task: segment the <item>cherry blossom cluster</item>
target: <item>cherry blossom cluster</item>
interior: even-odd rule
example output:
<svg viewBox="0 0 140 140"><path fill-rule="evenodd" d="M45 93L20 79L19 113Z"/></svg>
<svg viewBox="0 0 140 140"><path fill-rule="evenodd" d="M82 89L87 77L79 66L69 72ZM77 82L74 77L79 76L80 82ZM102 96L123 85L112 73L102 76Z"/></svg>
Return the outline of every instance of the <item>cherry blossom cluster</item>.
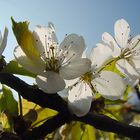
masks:
<svg viewBox="0 0 140 140"><path fill-rule="evenodd" d="M132 86L136 83L139 78L140 72L140 34L134 37L130 37L130 27L128 23L124 19L120 19L115 22L114 28L114 38L108 33L106 32L102 34L102 42L97 44L90 52L85 51L86 47L85 42L83 37L76 34L71 34L67 35L61 43L58 43L57 37L55 31L54 25L50 22L47 27L41 26L37 26L31 34L33 41L32 45L35 51L29 52L22 47L22 43L17 46L14 51L14 55L17 62L21 65L27 70L31 72L36 74L36 81L38 88L39 88L48 94L58 94L68 102L68 105L70 112L78 116L82 116L88 113L91 107L91 104L94 99L96 94L98 94L103 97L110 100L116 100L120 99L123 95L126 88L128 84ZM0 38L1 54L2 54L7 38L7 28L4 34L4 39Z"/></svg>

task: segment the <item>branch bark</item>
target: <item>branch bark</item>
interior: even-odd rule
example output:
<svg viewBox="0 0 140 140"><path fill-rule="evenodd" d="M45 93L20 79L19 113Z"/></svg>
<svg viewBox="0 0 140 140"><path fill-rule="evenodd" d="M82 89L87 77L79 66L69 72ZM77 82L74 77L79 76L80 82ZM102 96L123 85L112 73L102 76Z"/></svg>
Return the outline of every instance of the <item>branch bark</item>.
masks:
<svg viewBox="0 0 140 140"><path fill-rule="evenodd" d="M56 94L52 95L51 94L47 94L33 86L29 85L17 77L11 74L4 73L0 73L0 83L5 84L10 87L17 91L17 92L21 94L21 96L29 101L31 101L43 107L50 108L58 111L60 113L59 114L52 118L48 120L43 124L29 131L24 132L21 136L22 139L26 140L31 139L29 140L34 140L40 138L42 138L62 125L71 121L80 121L91 125L98 129L105 131L112 132L122 135L132 138L136 140L139 140L140 136L140 129L139 127L131 126L127 124L114 120L104 115L89 113L86 115L82 117L78 117L74 115L70 114L67 105L67 103Z"/></svg>
<svg viewBox="0 0 140 140"><path fill-rule="evenodd" d="M89 124L93 126L97 129L103 130L104 131L116 133L120 135L121 135L138 140L140 139L140 128L138 127L137 127L123 123L110 118L104 115L98 114L88 113L88 114L82 117L77 117L75 116L73 120L84 122L84 123Z"/></svg>
<svg viewBox="0 0 140 140"><path fill-rule="evenodd" d="M68 123L71 121L80 121L93 126L97 129L103 130L104 131L116 133L120 135L126 136L127 137L132 138L135 140L139 140L140 136L140 128L134 126L128 125L124 123L119 122L104 115L98 114L88 113L87 115L82 117L78 117L73 115L69 116L64 116L64 114L59 114L52 118L46 121L45 123L38 127L33 129L32 131L28 131L22 134L21 137L24 140L29 140L27 139L33 140L37 140L37 139L45 137L48 134L55 130L61 126L66 123Z"/></svg>
<svg viewBox="0 0 140 140"><path fill-rule="evenodd" d="M59 112L66 113L68 113L67 106L67 104L59 95L55 94L47 94L42 91L36 87L34 86L32 86L24 82L24 81L17 77L11 74L5 73L0 73L0 81L1 83L6 85L10 87L19 93L23 98L28 100L29 101L33 102L41 106L41 107L54 109L55 110Z"/></svg>

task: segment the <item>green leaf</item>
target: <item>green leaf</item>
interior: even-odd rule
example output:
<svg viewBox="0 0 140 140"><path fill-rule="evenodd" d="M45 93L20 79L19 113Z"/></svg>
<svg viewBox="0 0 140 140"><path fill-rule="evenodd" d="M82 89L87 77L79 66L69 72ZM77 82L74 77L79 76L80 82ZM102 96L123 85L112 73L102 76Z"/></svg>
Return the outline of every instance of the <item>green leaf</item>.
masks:
<svg viewBox="0 0 140 140"><path fill-rule="evenodd" d="M36 77L36 75L30 72L25 69L19 64L18 63L17 61L13 60L11 61L10 61L2 71L3 72L9 73L16 74L20 75L34 77L32 78Z"/></svg>
<svg viewBox="0 0 140 140"><path fill-rule="evenodd" d="M85 123L80 122L76 122L75 125L74 124L71 130L71 134L72 140L96 140L95 131L95 130L92 126L84 124Z"/></svg>
<svg viewBox="0 0 140 140"><path fill-rule="evenodd" d="M4 94L0 94L0 113L2 113L4 111L5 107L5 99L3 95Z"/></svg>
<svg viewBox="0 0 140 140"><path fill-rule="evenodd" d="M13 117L16 117L18 114L18 104L14 98L12 93L10 89L3 85L2 88L2 93L0 95L0 121L2 124L2 128L3 126L4 131L12 131L13 129Z"/></svg>
<svg viewBox="0 0 140 140"><path fill-rule="evenodd" d="M24 115L24 120L31 123L35 122L37 119L37 115L38 117L36 110L32 109L30 109L28 113Z"/></svg>
<svg viewBox="0 0 140 140"><path fill-rule="evenodd" d="M13 129L13 125L12 118L3 113L1 113L0 116L0 121L2 129L7 132L11 132Z"/></svg>
<svg viewBox="0 0 140 140"><path fill-rule="evenodd" d="M12 22L12 28L15 36L19 45L27 56L31 59L35 60L33 61L38 61L40 59L40 55L39 53L34 46L37 45L34 43L36 43L33 37L32 32L28 29L29 23L27 21L21 22L15 22L13 18L11 18Z"/></svg>
<svg viewBox="0 0 140 140"><path fill-rule="evenodd" d="M22 99L22 103L23 109L22 108L24 117L26 120L31 120L32 122L31 128L32 127L36 127L43 123L43 122L51 117L55 116L55 114L56 116L58 112L54 110L47 108L43 108L38 105L35 104L24 99ZM34 114L36 116L31 116Z"/></svg>
<svg viewBox="0 0 140 140"><path fill-rule="evenodd" d="M7 115L13 116L17 116L18 114L18 104L16 100L15 100L11 91L11 90L3 85L2 88L3 91L1 96L0 99L0 111L3 112L3 111L6 112Z"/></svg>
<svg viewBox="0 0 140 140"><path fill-rule="evenodd" d="M21 45L22 34L28 30L29 22L26 21L17 23L17 22L14 21L13 17L11 17L13 31L16 37L18 44Z"/></svg>
<svg viewBox="0 0 140 140"><path fill-rule="evenodd" d="M63 127L61 127L60 132L61 138L62 136L64 140L96 140L95 131L95 130L92 126L84 124L85 123L79 122L71 122L71 123L63 125Z"/></svg>
<svg viewBox="0 0 140 140"><path fill-rule="evenodd" d="M34 110L37 112L37 117L36 121L33 122L31 127L37 127L38 126L48 119L49 119L54 116L57 115L57 112L51 109L47 108L42 108L40 107Z"/></svg>
<svg viewBox="0 0 140 140"><path fill-rule="evenodd" d="M112 105L108 106L102 110L102 112L105 116L106 114L107 116L112 118L113 119L120 121L122 121L122 116L121 118L120 112L122 108L122 106L116 105L118 106L114 105L116 106L110 106Z"/></svg>
<svg viewBox="0 0 140 140"><path fill-rule="evenodd" d="M126 89L123 96L123 100L128 100L129 98L129 94L132 90L132 87L128 85L126 88Z"/></svg>
<svg viewBox="0 0 140 140"><path fill-rule="evenodd" d="M110 140L115 140L116 138L115 139L115 134L113 133L108 133L109 137Z"/></svg>
<svg viewBox="0 0 140 140"><path fill-rule="evenodd" d="M74 140L81 140L83 133L83 129L82 131L81 125L83 125L83 123L79 122L75 122L75 123L72 128L71 131L71 139Z"/></svg>
<svg viewBox="0 0 140 140"><path fill-rule="evenodd" d="M95 128L94 130L93 126L87 125L85 125L84 132L83 133L82 140L96 140L96 139Z"/></svg>

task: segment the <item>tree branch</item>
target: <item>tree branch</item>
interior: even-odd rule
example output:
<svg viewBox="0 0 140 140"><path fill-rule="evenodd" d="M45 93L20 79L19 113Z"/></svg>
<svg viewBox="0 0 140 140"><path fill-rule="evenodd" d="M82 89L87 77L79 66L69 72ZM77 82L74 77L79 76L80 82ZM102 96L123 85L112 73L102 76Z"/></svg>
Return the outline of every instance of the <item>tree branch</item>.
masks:
<svg viewBox="0 0 140 140"><path fill-rule="evenodd" d="M74 115L71 115L68 110L67 103L56 94L53 95L44 93L44 92L34 87L29 85L20 79L13 75L12 74L0 73L0 82L12 88L21 94L23 98L28 99L26 100L31 101L43 107L46 107L59 111L59 114L52 118L48 120L43 124L38 127L34 128L30 131L28 131L24 132L21 136L24 140L29 139L34 139L42 138L59 127L65 123L72 121L80 121L91 125L98 129L105 131L112 132L126 136L134 139L137 140L140 138L140 128L133 126L128 125L124 123L119 122L108 117L104 115L89 113L86 115L82 117L78 117Z"/></svg>
<svg viewBox="0 0 140 140"><path fill-rule="evenodd" d="M32 131L27 131L20 136L22 138L20 139L26 140L30 140L28 139L33 140L37 140L43 138L48 134L52 132L63 125L64 124L70 121L69 118L69 116L65 116L64 114L60 114L59 112L59 114L48 120L44 123L38 127L33 128Z"/></svg>
<svg viewBox="0 0 140 140"><path fill-rule="evenodd" d="M42 91L36 87L34 86L32 86L26 83L22 80L15 76L11 74L5 73L0 73L0 81L1 83L6 85L12 88L20 94L23 98L28 100L29 101L33 102L41 106L41 107L54 109L55 110L59 112L64 112L68 113L67 104L59 95L55 94L47 94Z"/></svg>
<svg viewBox="0 0 140 140"><path fill-rule="evenodd" d="M84 122L84 123L89 124L93 126L97 129L99 129L105 131L116 133L120 135L126 136L130 138L132 138L136 140L139 140L140 136L140 128L138 127L133 126L120 122L119 122L104 115L98 114L88 113L88 114L82 117L80 117L74 116L73 120Z"/></svg>
<svg viewBox="0 0 140 140"><path fill-rule="evenodd" d="M33 140L37 140L37 139L45 137L48 134L55 130L61 126L66 123L68 123L71 121L78 121L83 122L87 124L89 124L93 126L97 129L103 130L104 131L116 133L120 135L126 136L127 137L132 138L135 140L139 140L140 136L140 128L134 126L128 125L124 123L119 122L104 115L98 114L88 113L87 115L82 117L78 117L74 115L68 116L64 116L64 114L59 114L52 118L48 120L43 124L36 128L32 129L32 131L28 131L22 134L21 137L24 140L29 140L27 139Z"/></svg>

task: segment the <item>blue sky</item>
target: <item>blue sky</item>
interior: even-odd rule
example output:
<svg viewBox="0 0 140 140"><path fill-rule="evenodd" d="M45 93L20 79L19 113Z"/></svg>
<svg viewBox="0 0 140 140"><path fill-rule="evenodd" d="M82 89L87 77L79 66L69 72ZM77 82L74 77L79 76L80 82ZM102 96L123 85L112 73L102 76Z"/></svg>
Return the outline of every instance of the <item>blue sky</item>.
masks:
<svg viewBox="0 0 140 140"><path fill-rule="evenodd" d="M129 23L131 27L131 34L134 35L140 33L140 0L0 0L0 30L2 30L3 32L4 26L7 26L9 30L8 42L7 47L4 52L7 62L13 58L13 51L17 43L11 29L11 22L10 17L12 16L17 21L21 21L28 20L30 23L30 28L33 29L35 25L46 25L50 21L54 23L59 41L61 42L65 35L71 33L76 33L83 36L85 40L87 47L94 47L97 42L98 44L101 40L101 36L103 32L107 31L113 34L114 29L114 24L116 20L122 18L126 19ZM28 80L28 84L34 82L28 78ZM27 79L27 78L22 77L23 79ZM15 96L16 98L16 93Z"/></svg>
<svg viewBox="0 0 140 140"><path fill-rule="evenodd" d="M140 33L140 7L139 9L140 1L138 0L0 0L0 29L3 30L4 26L7 26L9 30L8 44L4 54L7 60L8 61L13 58L13 49L17 44L15 39L12 33L10 17L13 16L16 21L22 21L26 20L30 21L30 27L32 30L35 25L47 25L48 22L51 21L54 23L59 41L61 42L65 35L71 33L76 33L83 36L85 40L87 47L93 47L97 43L101 41L101 36L104 31L107 31L113 34L113 27L116 20L120 18L125 18L129 23L131 27L131 31L132 35Z"/></svg>

